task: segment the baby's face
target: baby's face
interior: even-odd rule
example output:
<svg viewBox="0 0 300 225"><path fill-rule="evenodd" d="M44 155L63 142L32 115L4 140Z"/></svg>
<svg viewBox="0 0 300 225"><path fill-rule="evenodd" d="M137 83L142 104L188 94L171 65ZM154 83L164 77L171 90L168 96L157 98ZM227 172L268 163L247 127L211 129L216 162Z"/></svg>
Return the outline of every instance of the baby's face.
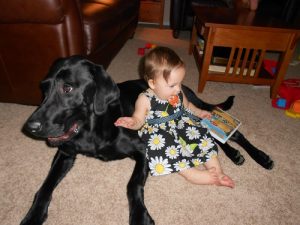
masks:
<svg viewBox="0 0 300 225"><path fill-rule="evenodd" d="M167 100L172 96L177 95L181 90L181 84L185 76L185 68L183 67L177 67L172 70L167 81L166 81L162 75L156 77L154 81L150 84L149 85L154 92L159 98L163 100Z"/></svg>

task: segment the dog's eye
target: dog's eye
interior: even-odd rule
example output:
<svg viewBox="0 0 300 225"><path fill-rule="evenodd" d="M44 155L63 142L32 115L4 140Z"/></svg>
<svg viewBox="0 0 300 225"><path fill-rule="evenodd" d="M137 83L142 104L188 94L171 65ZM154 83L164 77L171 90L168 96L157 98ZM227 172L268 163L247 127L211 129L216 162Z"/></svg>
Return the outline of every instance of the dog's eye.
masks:
<svg viewBox="0 0 300 225"><path fill-rule="evenodd" d="M64 84L62 90L63 88L63 91L64 93L68 93L72 91L73 89L73 87L72 86L68 84Z"/></svg>

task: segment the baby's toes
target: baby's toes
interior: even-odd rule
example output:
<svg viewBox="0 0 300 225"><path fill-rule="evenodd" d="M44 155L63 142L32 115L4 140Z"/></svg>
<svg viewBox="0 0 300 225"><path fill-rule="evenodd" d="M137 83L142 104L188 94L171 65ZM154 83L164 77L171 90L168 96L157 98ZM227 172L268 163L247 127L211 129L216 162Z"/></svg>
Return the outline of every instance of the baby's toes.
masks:
<svg viewBox="0 0 300 225"><path fill-rule="evenodd" d="M225 175L226 176L223 176L220 180L221 184L228 187L233 188L234 188L234 181L229 177Z"/></svg>

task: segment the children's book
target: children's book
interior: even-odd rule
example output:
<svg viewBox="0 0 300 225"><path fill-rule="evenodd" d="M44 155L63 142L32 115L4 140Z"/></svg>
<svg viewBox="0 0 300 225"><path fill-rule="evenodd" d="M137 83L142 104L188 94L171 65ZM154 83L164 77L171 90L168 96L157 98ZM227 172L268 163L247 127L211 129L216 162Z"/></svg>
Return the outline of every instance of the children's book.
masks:
<svg viewBox="0 0 300 225"><path fill-rule="evenodd" d="M239 127L241 123L238 119L234 117L230 114L217 107L212 111L212 115L211 119L202 119L201 124L208 129L212 136L216 139L223 143L225 143Z"/></svg>

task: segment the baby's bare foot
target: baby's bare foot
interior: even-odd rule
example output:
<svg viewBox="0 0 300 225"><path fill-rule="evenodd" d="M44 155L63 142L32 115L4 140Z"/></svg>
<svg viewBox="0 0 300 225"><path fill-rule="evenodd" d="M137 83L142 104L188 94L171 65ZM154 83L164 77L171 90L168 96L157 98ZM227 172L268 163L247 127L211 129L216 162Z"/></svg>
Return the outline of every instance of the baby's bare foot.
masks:
<svg viewBox="0 0 300 225"><path fill-rule="evenodd" d="M216 168L212 167L214 168L212 168L205 170L202 171L203 174L202 175L201 174L202 178L201 180L205 183L202 184L214 184L219 181L218 175L216 171Z"/></svg>
<svg viewBox="0 0 300 225"><path fill-rule="evenodd" d="M194 168L189 168L191 169L181 171L179 174L183 176L188 181L194 184L202 185L207 184L211 185L216 184L219 182L219 178L215 168L211 168L206 170L201 170Z"/></svg>

